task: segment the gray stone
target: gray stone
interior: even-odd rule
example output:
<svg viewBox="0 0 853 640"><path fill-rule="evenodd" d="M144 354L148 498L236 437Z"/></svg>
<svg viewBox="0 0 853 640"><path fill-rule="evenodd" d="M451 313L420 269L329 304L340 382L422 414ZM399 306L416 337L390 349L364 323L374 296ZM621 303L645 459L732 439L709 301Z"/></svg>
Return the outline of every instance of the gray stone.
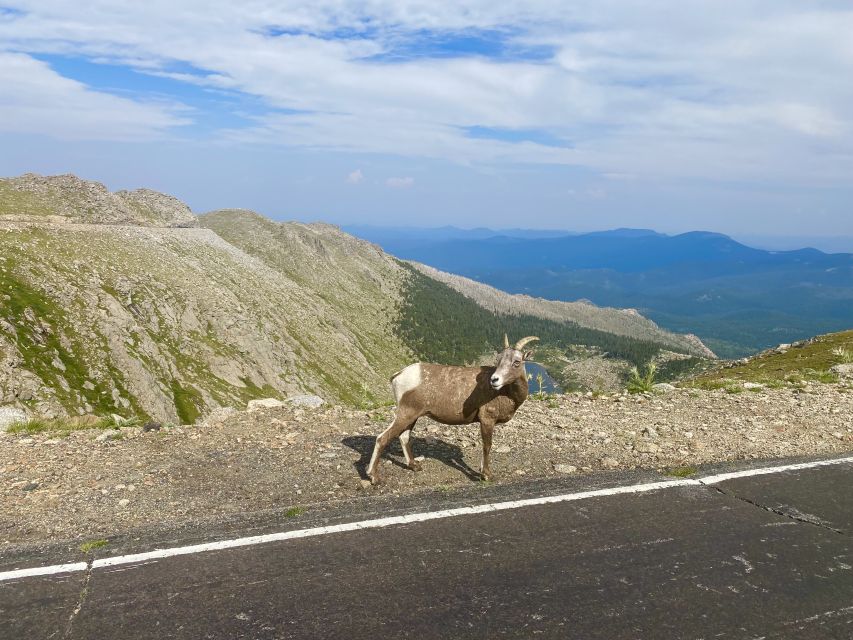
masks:
<svg viewBox="0 0 853 640"><path fill-rule="evenodd" d="M615 459L611 457L603 457L600 461L601 466L604 468L611 469L619 467L619 462Z"/></svg>
<svg viewBox="0 0 853 640"><path fill-rule="evenodd" d="M674 391L677 389L674 385L667 383L658 383L653 386L653 391L660 393L669 393Z"/></svg>
<svg viewBox="0 0 853 640"><path fill-rule="evenodd" d="M502 454L506 454L511 452L511 447L508 445L503 444L495 448L495 452L498 453Z"/></svg>
<svg viewBox="0 0 853 640"><path fill-rule="evenodd" d="M96 436L95 441L102 442L106 442L104 441L119 439L122 435L120 431L116 429L112 429L110 430L106 430Z"/></svg>
<svg viewBox="0 0 853 640"><path fill-rule="evenodd" d="M747 390L755 390L764 389L765 385L758 383L748 382L743 383L743 388Z"/></svg>
<svg viewBox="0 0 853 640"><path fill-rule="evenodd" d="M577 467L567 464L555 464L554 469L557 473L568 474L577 473Z"/></svg>
<svg viewBox="0 0 853 640"><path fill-rule="evenodd" d="M652 442L645 440L637 440L634 445L634 451L640 453L656 453L661 449L658 445Z"/></svg>
<svg viewBox="0 0 853 640"><path fill-rule="evenodd" d="M0 431L5 431L15 423L24 422L28 419L27 413L21 409L13 406L2 406L0 409Z"/></svg>
<svg viewBox="0 0 853 640"><path fill-rule="evenodd" d="M649 438L658 438L658 433L654 427L649 426L642 429L642 435Z"/></svg>
<svg viewBox="0 0 853 640"><path fill-rule="evenodd" d="M285 406L284 402L278 399L272 398L266 398L262 399L255 399L248 402L247 411L251 412L258 411L263 409L276 408Z"/></svg>
<svg viewBox="0 0 853 640"><path fill-rule="evenodd" d="M841 377L848 378L853 378L853 363L847 363L845 364L840 364L836 365L831 368L831 372Z"/></svg>
<svg viewBox="0 0 853 640"><path fill-rule="evenodd" d="M212 426L221 424L225 422L230 418L239 412L233 407L218 407L212 411L204 420L202 424L205 426Z"/></svg>
<svg viewBox="0 0 853 640"><path fill-rule="evenodd" d="M303 395L297 395L288 397L286 401L294 405L315 408L319 407L325 404L325 402L320 396L305 394Z"/></svg>

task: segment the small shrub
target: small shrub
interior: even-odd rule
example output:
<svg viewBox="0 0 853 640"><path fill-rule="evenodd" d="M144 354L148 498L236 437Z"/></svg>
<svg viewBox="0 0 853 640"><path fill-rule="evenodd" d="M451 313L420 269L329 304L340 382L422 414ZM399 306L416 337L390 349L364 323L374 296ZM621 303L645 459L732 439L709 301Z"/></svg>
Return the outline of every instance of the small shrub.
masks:
<svg viewBox="0 0 853 640"><path fill-rule="evenodd" d="M79 546L81 552L87 554L96 549L102 548L108 545L108 541L105 539L98 539L85 542Z"/></svg>
<svg viewBox="0 0 853 640"><path fill-rule="evenodd" d="M633 367L630 371L627 386L628 392L632 394L649 393L653 391L657 369L656 365L652 361L645 367L645 371L642 374L637 367Z"/></svg>
<svg viewBox="0 0 853 640"><path fill-rule="evenodd" d="M693 466L682 466L668 469L665 471L665 475L681 478L689 477L696 474L699 470Z"/></svg>
<svg viewBox="0 0 853 640"><path fill-rule="evenodd" d="M838 359L841 364L853 364L853 350L841 347L833 349L832 354Z"/></svg>
<svg viewBox="0 0 853 640"><path fill-rule="evenodd" d="M297 517L301 515L305 512L304 508L297 506L290 508L284 512L284 518L293 518Z"/></svg>

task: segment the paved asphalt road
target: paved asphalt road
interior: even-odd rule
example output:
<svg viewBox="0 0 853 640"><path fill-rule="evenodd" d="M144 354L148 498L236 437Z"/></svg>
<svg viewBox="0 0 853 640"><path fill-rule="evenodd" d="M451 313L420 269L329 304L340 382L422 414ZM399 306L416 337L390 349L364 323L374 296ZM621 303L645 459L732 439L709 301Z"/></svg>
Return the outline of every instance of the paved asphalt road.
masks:
<svg viewBox="0 0 853 640"><path fill-rule="evenodd" d="M44 638L104 639L169 638L203 639L342 638L567 638L592 639L853 638L853 466L848 464L730 480L714 486L686 486L645 493L617 495L277 542L60 575L0 582L0 639L37 640ZM528 498L542 491L542 482L525 486ZM583 489L583 480L574 480L573 490Z"/></svg>

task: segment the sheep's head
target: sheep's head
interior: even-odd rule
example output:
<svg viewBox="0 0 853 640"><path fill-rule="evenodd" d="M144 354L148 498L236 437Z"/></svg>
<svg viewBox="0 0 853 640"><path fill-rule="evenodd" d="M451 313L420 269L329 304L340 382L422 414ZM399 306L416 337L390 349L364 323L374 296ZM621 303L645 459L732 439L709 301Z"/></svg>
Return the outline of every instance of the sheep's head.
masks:
<svg viewBox="0 0 853 640"><path fill-rule="evenodd" d="M516 343L514 347L510 345L508 338L505 334L503 350L499 353L495 371L491 377L490 384L494 390L499 390L506 385L510 384L520 377L526 375L523 363L531 358L532 351L524 351L525 345L539 338L532 336L524 337Z"/></svg>

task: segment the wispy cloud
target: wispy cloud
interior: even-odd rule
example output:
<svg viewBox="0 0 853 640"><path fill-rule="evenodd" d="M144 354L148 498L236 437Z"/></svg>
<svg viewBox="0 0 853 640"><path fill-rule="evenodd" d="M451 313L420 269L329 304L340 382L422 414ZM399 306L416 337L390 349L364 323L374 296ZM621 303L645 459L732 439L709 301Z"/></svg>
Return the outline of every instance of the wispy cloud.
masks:
<svg viewBox="0 0 853 640"><path fill-rule="evenodd" d="M853 84L840 79L853 77L853 11L848 2L801 3L794 0L721 1L717 0L579 0L570 4L541 0L523 2L471 0L449 3L379 0L367 3L254 1L248 5L211 1L130 3L108 0L90 6L63 0L10 2L0 17L0 51L73 56L119 63L130 69L202 87L211 95L210 109L222 108L214 97L225 91L254 97L260 105L241 129L230 128L218 135L232 141L351 152L384 153L468 163L540 163L584 166L599 173L757 181L844 182L853 170ZM42 65L30 85L28 101L4 112L7 127L37 128L44 120L47 133L59 136L134 137L146 131L161 132L184 122L187 115L175 107L90 90L84 77L65 81ZM68 95L79 108L63 113L54 97ZM87 114L94 122L106 115L106 128L86 125Z"/></svg>
<svg viewBox="0 0 853 640"><path fill-rule="evenodd" d="M345 181L349 184L358 184L362 182L365 177L360 169L356 169L348 174Z"/></svg>
<svg viewBox="0 0 853 640"><path fill-rule="evenodd" d="M398 189L405 189L409 188L413 186L415 182L414 178L410 177L389 177L385 182L387 187Z"/></svg>
<svg viewBox="0 0 853 640"><path fill-rule="evenodd" d="M190 123L186 108L173 103L136 101L87 88L84 84L59 75L46 64L27 55L0 51L0 86L4 87L0 95L0 131L49 135L64 139L113 140L147 140L165 136L169 129Z"/></svg>

